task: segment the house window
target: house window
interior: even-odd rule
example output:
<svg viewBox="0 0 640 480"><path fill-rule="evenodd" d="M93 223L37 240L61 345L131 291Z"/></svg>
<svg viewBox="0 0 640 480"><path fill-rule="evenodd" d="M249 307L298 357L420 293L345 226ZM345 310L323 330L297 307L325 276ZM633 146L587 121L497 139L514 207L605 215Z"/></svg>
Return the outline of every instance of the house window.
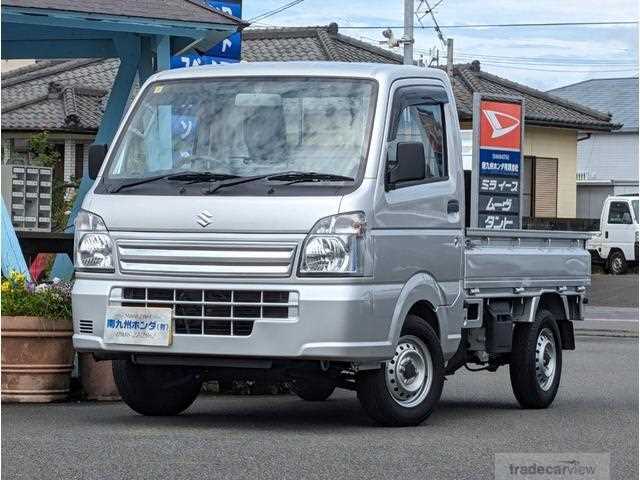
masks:
<svg viewBox="0 0 640 480"><path fill-rule="evenodd" d="M75 148L75 160L74 177L77 181L83 177L83 157L84 149L85 145L81 143L76 143Z"/></svg>
<svg viewBox="0 0 640 480"><path fill-rule="evenodd" d="M524 158L523 175L522 180L523 196L522 215L527 217L557 218L558 186L558 159L554 158L545 158L528 156Z"/></svg>

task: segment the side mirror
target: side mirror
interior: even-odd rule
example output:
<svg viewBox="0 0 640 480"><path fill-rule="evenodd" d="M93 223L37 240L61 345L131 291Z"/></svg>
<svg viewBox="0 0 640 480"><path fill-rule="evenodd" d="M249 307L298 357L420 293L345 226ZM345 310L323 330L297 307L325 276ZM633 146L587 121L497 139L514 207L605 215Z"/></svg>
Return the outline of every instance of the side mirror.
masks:
<svg viewBox="0 0 640 480"><path fill-rule="evenodd" d="M426 165L425 160L424 147L421 142L398 142L390 146L387 164L387 184L390 189L394 188L395 184L402 182L425 180L426 174Z"/></svg>
<svg viewBox="0 0 640 480"><path fill-rule="evenodd" d="M88 174L90 179L95 180L97 177L108 150L108 145L104 144L91 144L89 148L88 157Z"/></svg>

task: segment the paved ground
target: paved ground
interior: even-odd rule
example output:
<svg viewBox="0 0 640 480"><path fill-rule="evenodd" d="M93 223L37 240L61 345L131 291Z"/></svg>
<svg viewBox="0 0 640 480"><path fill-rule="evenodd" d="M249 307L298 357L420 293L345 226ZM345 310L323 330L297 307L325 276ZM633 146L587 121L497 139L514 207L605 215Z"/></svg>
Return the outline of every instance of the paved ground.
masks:
<svg viewBox="0 0 640 480"><path fill-rule="evenodd" d="M615 275L599 274L592 274L592 285L587 294L590 299L590 305L598 306L623 307L631 307L638 308L639 291L638 274Z"/></svg>
<svg viewBox="0 0 640 480"><path fill-rule="evenodd" d="M340 391L325 403L306 403L292 396L258 397L226 396L202 396L186 414L175 418L147 418L136 415L121 403L102 404L84 403L41 406L9 405L2 406L2 473L6 479L192 479L271 478L275 479L332 478L386 479L390 478L441 479L492 478L494 452L612 452L612 478L638 478L638 339L578 336L578 351L566 353L561 389L552 409L528 411L518 409L511 392L506 367L495 374L459 372L447 382L440 407L424 425L415 428L393 429L374 427L363 413L353 393Z"/></svg>

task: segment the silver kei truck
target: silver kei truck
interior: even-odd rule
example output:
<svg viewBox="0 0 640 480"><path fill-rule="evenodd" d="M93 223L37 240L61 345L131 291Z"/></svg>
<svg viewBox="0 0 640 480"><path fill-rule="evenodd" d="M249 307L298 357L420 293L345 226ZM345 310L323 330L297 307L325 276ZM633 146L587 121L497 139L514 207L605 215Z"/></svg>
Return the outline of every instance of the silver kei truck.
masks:
<svg viewBox="0 0 640 480"><path fill-rule="evenodd" d="M465 186L457 111L450 83L443 71L409 66L331 63L255 63L176 70L155 74L142 88L123 121L111 146L92 145L88 169L95 182L85 199L75 224L74 347L99 359L111 359L118 388L126 404L144 415L175 415L190 407L205 380L256 379L287 382L303 400L322 401L338 387L355 391L366 412L380 425L417 425L430 415L441 395L445 378L463 367L493 371L508 365L515 398L524 409L550 406L560 384L563 350L574 350L573 321L581 320L585 287L590 281L590 257L582 234L518 230L494 231L465 228Z"/></svg>

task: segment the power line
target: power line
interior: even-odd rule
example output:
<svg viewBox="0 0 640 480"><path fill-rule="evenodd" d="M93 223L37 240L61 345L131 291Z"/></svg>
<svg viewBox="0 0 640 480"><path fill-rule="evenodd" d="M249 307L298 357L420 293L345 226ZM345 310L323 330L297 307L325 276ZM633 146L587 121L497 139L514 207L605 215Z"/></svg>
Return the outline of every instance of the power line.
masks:
<svg viewBox="0 0 640 480"><path fill-rule="evenodd" d="M517 56L499 55L493 55L482 53L466 51L458 51L458 54L462 56L483 58L501 60L530 61L540 61L544 62L551 61L562 61L566 63L574 62L583 62L584 60L573 58L562 58L550 59L546 57L536 56L538 57L530 57L518 55ZM601 59L601 60L589 58L585 61L593 63L610 63L610 60L606 59Z"/></svg>
<svg viewBox="0 0 640 480"><path fill-rule="evenodd" d="M518 57L510 57L506 59L493 58L489 58L478 55L473 55L457 54L458 58L470 60L481 60L494 63L522 65L543 66L547 65L552 66L586 66L621 67L627 66L630 67L638 67L638 62L623 62L611 60L596 61L582 60L584 61L570 60L565 61L560 59L554 60L549 60L545 61L544 59L537 61L521 59Z"/></svg>
<svg viewBox="0 0 640 480"><path fill-rule="evenodd" d="M595 68L586 70L568 69L552 69L538 68L520 67L513 65L507 65L496 63L489 62L485 62L484 65L487 65L500 68L516 70L536 71L540 72L573 73L611 73L634 72L638 71L638 68L616 69L599 69Z"/></svg>
<svg viewBox="0 0 640 480"><path fill-rule="evenodd" d="M572 26L604 26L627 25L638 25L638 20L626 21L602 21L580 22L558 22L536 23L516 23L494 24L470 24L462 25L458 24L450 25L439 25L439 29L461 29L484 28L508 28L531 27L549 27ZM380 29L387 28L400 29L404 26L344 26L340 25L340 30L351 29ZM413 28L436 30L436 26L422 25L422 24Z"/></svg>
<svg viewBox="0 0 640 480"><path fill-rule="evenodd" d="M290 2L279 7L275 9L256 16L248 20L249 23L253 22L267 18L288 9L303 2L305 0L294 0Z"/></svg>

